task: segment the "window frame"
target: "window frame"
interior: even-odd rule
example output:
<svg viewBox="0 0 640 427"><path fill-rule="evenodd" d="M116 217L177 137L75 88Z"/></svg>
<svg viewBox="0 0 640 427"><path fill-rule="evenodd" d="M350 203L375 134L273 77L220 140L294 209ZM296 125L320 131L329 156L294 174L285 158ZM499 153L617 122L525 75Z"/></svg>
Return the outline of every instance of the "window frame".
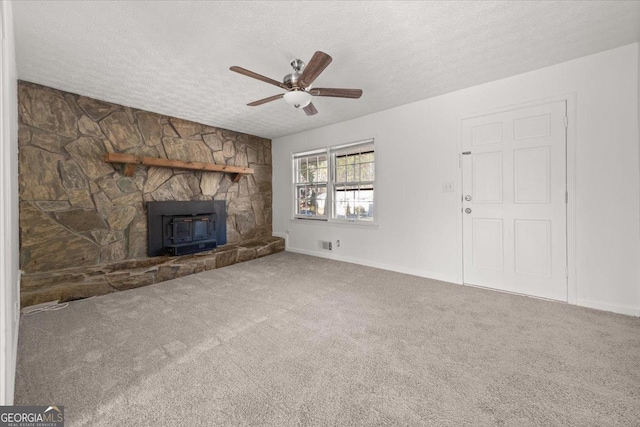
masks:
<svg viewBox="0 0 640 427"><path fill-rule="evenodd" d="M367 227L374 226L378 227L378 196L377 181L378 163L377 143L376 138L372 137L361 140L337 145L328 146L324 148L295 153L292 154L292 221L303 220L310 220L316 223L325 223L342 224ZM325 208L323 216L297 214L296 208L298 200L297 192L299 187L297 180L297 159L320 154L326 155L327 159L327 174ZM359 184L371 185L373 193L372 197L373 203L373 216L372 220L352 218L335 218L335 207L334 198L336 185ZM336 182L336 157L340 151L350 148L370 144L373 146L373 159L374 177L373 181Z"/></svg>

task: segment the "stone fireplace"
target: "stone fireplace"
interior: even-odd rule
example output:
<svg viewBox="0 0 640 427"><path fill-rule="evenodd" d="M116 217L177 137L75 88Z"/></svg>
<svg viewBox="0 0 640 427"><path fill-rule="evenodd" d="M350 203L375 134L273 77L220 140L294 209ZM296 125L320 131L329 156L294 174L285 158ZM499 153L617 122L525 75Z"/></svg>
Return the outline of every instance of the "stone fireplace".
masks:
<svg viewBox="0 0 640 427"><path fill-rule="evenodd" d="M27 82L19 82L19 155L21 300L23 306L59 299L64 301L93 296L158 282L258 257L284 249L284 241L272 237L271 221L271 140L98 100ZM215 218L217 230L225 229L225 236L216 235L216 250L189 255L148 257L148 207L159 202L189 202L222 204L226 218L221 222L219 213ZM136 165L130 176L123 166L105 162L105 153L110 153L250 168L254 171L237 180L229 173ZM186 219L176 225L176 233L194 233ZM211 216L203 215L194 235L199 238L204 226Z"/></svg>

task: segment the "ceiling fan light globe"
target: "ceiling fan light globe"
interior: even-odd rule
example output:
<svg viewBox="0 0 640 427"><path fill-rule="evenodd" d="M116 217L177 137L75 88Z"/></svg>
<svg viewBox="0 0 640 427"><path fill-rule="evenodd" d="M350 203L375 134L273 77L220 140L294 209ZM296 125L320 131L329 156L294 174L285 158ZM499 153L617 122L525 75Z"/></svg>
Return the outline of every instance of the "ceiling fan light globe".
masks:
<svg viewBox="0 0 640 427"><path fill-rule="evenodd" d="M309 105L312 97L310 93L303 91L298 90L294 91L288 92L283 96L286 103L296 108L303 108Z"/></svg>

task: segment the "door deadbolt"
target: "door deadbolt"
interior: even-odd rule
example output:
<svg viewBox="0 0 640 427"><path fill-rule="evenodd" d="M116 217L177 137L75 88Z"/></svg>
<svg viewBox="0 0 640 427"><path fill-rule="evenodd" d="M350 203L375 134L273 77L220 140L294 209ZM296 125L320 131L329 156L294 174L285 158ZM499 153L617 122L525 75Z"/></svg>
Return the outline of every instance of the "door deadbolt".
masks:
<svg viewBox="0 0 640 427"><path fill-rule="evenodd" d="M471 201L472 200L472 196L471 195L467 195L463 198L467 201Z"/></svg>
<svg viewBox="0 0 640 427"><path fill-rule="evenodd" d="M465 213L469 214L473 211L469 208L466 208L465 211Z"/></svg>

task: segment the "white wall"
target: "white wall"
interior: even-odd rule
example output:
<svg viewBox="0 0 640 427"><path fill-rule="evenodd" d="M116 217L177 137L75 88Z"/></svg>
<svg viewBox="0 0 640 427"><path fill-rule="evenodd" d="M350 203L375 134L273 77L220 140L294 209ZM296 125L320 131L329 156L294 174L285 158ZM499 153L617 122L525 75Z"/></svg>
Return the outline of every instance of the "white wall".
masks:
<svg viewBox="0 0 640 427"><path fill-rule="evenodd" d="M18 255L18 178L17 161L18 157L17 138L17 80L11 6L11 2L1 1L2 45L0 68L1 79L0 94L0 262L0 405L13 405L16 355L18 331L19 278Z"/></svg>
<svg viewBox="0 0 640 427"><path fill-rule="evenodd" d="M570 117L575 134L575 194L571 204L575 209L575 255L572 280L578 284L570 302L601 309L640 315L640 182L638 134L638 44L633 44L524 74L451 93L334 125L273 140L274 235L286 236L289 250L334 258L459 283L461 279L460 208L460 170L458 166L458 130L460 118L466 115L566 95L576 100L574 117ZM377 199L379 228L353 227L306 221L292 221L291 153L367 138L374 136L378 142ZM341 247L329 252L319 248L318 239L341 241ZM442 182L457 182L455 193L442 193ZM345 99L331 102L359 102Z"/></svg>

